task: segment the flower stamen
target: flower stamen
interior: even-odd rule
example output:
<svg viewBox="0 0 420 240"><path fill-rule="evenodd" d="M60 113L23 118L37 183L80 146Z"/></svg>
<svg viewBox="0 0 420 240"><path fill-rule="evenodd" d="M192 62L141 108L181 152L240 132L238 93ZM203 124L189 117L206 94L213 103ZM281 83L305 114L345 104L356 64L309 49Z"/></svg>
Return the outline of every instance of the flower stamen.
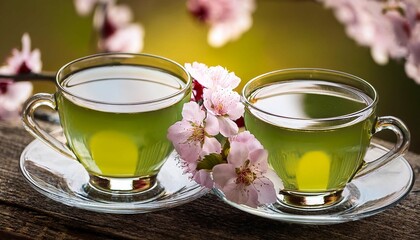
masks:
<svg viewBox="0 0 420 240"><path fill-rule="evenodd" d="M203 127L201 126L197 126L196 124L192 124L193 128L192 129L192 133L187 140L189 142L200 142L202 146L204 144L205 132Z"/></svg>
<svg viewBox="0 0 420 240"><path fill-rule="evenodd" d="M248 186L252 184L257 177L257 174L250 169L249 165L250 161L248 160L246 160L243 167L235 169L236 173L238 176L235 181L236 184L243 184L246 186Z"/></svg>

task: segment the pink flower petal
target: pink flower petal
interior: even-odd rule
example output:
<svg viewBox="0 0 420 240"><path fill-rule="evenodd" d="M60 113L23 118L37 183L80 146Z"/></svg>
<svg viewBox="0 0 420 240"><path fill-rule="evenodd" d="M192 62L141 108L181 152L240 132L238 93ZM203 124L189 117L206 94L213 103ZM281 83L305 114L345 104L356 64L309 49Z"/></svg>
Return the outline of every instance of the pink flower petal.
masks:
<svg viewBox="0 0 420 240"><path fill-rule="evenodd" d="M17 82L12 84L11 84L8 89L8 93L9 97L19 105L23 104L31 95L32 94L33 86L31 82Z"/></svg>
<svg viewBox="0 0 420 240"><path fill-rule="evenodd" d="M230 107L229 114L229 118L233 120L237 120L238 119L242 116L243 116L244 112L244 105L240 102L238 101L231 109Z"/></svg>
<svg viewBox="0 0 420 240"><path fill-rule="evenodd" d="M231 164L219 164L214 167L213 168L212 172L213 176L213 179L216 185L221 189L225 187L228 183L233 181L237 176L235 171L235 167Z"/></svg>
<svg viewBox="0 0 420 240"><path fill-rule="evenodd" d="M114 1L111 0L106 3L105 9L104 7L96 8L93 18L94 27L98 30L101 30L104 26L106 22L110 24L115 28L121 28L131 23L132 17L132 12L129 6L122 4L116 5Z"/></svg>
<svg viewBox="0 0 420 240"><path fill-rule="evenodd" d="M209 44L214 47L220 47L229 42L237 39L252 26L252 19L251 15L255 8L255 0L214 0L210 1L206 0L188 0L187 5L189 11L201 21L209 25L210 27L208 38ZM207 14L202 14L203 11Z"/></svg>
<svg viewBox="0 0 420 240"><path fill-rule="evenodd" d="M236 203L240 204L244 204L249 206L255 208L258 206L258 195L255 189L251 188L243 188L243 186L235 184L236 183L230 183L232 184L227 184L222 190L224 193L227 199Z"/></svg>
<svg viewBox="0 0 420 240"><path fill-rule="evenodd" d="M228 137L232 136L238 133L239 129L235 122L230 119L226 117L220 117L216 118L218 119L220 130L220 132L223 136Z"/></svg>
<svg viewBox="0 0 420 240"><path fill-rule="evenodd" d="M0 94L0 119L10 120L14 120L14 119L19 117L22 105L31 94L33 88L32 83L28 82L21 82L15 83L11 82L7 87L7 91L3 94Z"/></svg>
<svg viewBox="0 0 420 240"><path fill-rule="evenodd" d="M412 38L409 43L409 49L410 53L408 54L407 59L405 65L405 70L407 75L411 78L415 80L417 84L420 84L420 24L417 24L412 31Z"/></svg>
<svg viewBox="0 0 420 240"><path fill-rule="evenodd" d="M201 152L201 143L196 141L190 141L189 138L191 137L193 129L189 122L183 120L176 123L169 127L167 137L173 144L174 147L183 160L191 162L192 161L197 161L199 156Z"/></svg>
<svg viewBox="0 0 420 240"><path fill-rule="evenodd" d="M40 73L42 68L41 55L40 50L38 49L34 49L31 54L29 58L26 62L26 63L30 69L32 73Z"/></svg>
<svg viewBox="0 0 420 240"><path fill-rule="evenodd" d="M213 90L209 89L204 89L203 92L203 101L204 99L203 103L206 109L208 110L212 110L213 106L212 97ZM215 113L214 115L216 115Z"/></svg>
<svg viewBox="0 0 420 240"><path fill-rule="evenodd" d="M205 117L205 112L199 108L201 107L195 102L189 102L184 104L182 112L183 119L187 120L188 121L196 123L197 125L201 125Z"/></svg>
<svg viewBox="0 0 420 240"><path fill-rule="evenodd" d="M248 199L248 195L242 188L242 186L236 184L232 181L230 181L227 185L226 183L222 189L221 189L225 195L227 199L236 203L241 204L245 203Z"/></svg>
<svg viewBox="0 0 420 240"><path fill-rule="evenodd" d="M30 54L31 50L31 41L29 36L26 32L22 37L22 50L21 54L26 58L28 58Z"/></svg>
<svg viewBox="0 0 420 240"><path fill-rule="evenodd" d="M246 187L247 194L248 192L248 197L247 201L242 204L249 206L253 208L257 208L260 203L259 200L258 192L254 189L250 187L248 187L247 189Z"/></svg>
<svg viewBox="0 0 420 240"><path fill-rule="evenodd" d="M212 85L209 74L208 73L208 68L205 64L196 62L191 63L193 64L187 63L186 62L185 66L187 70L195 80L199 82L203 87L208 88Z"/></svg>
<svg viewBox="0 0 420 240"><path fill-rule="evenodd" d="M204 143L202 147L202 151L200 154L200 156L204 156L213 153L220 153L222 148L220 143L216 138L212 137L208 137L206 136L204 140Z"/></svg>
<svg viewBox="0 0 420 240"><path fill-rule="evenodd" d="M205 122L205 129L206 133L212 136L214 136L218 134L219 132L219 123L217 119L214 115L208 113Z"/></svg>
<svg viewBox="0 0 420 240"><path fill-rule="evenodd" d="M137 53L142 51L143 47L144 30L142 26L138 24L130 24L130 25L123 27L117 29L116 32L109 37L101 40L98 44L100 49L104 51L111 52L126 52Z"/></svg>
<svg viewBox="0 0 420 240"><path fill-rule="evenodd" d="M269 168L268 168L266 172L264 173L264 177L269 179L273 184L274 186L274 190L275 192L279 191L279 190L284 188L284 186L282 181L276 172Z"/></svg>
<svg viewBox="0 0 420 240"><path fill-rule="evenodd" d="M197 183L205 187L210 189L214 187L213 186L214 183L209 172L203 169L196 172L196 173L193 178Z"/></svg>
<svg viewBox="0 0 420 240"><path fill-rule="evenodd" d="M183 174L188 173L192 174L192 177L196 174L197 170L197 166L198 162L191 162L183 161L183 159L181 159L181 167L182 167L184 171Z"/></svg>
<svg viewBox="0 0 420 240"><path fill-rule="evenodd" d="M195 62L191 64L184 64L187 70L195 80L199 82L204 87L209 89L214 90L220 87L228 89L233 89L237 87L240 82L240 78L236 76L233 72L229 72L227 69L220 66L207 67L205 64Z"/></svg>
<svg viewBox="0 0 420 240"><path fill-rule="evenodd" d="M190 123L186 121L179 121L169 127L168 131L167 138L175 144L183 143L187 142L187 141L191 135L192 128Z"/></svg>
<svg viewBox="0 0 420 240"><path fill-rule="evenodd" d="M35 49L32 53L30 49L31 45L30 36L26 33L22 36L22 51L15 49L12 50L12 55L7 60L7 65L2 67L1 70L3 73L10 74L25 73L32 72L36 73L40 72L42 67L42 63L40 57L40 53L38 49ZM24 64L25 68L21 69ZM19 72L23 70L24 72Z"/></svg>
<svg viewBox="0 0 420 240"><path fill-rule="evenodd" d="M268 160L268 154L267 150L263 149L257 149L249 153L249 160L250 160L252 165L256 165L255 166L260 172L264 173L268 168L268 163L267 158Z"/></svg>
<svg viewBox="0 0 420 240"><path fill-rule="evenodd" d="M415 63L409 58L405 64L405 69L407 76L408 76L416 81L417 84L420 84L420 65L415 65Z"/></svg>
<svg viewBox="0 0 420 240"><path fill-rule="evenodd" d="M233 72L229 72L226 68L219 66L213 66L215 67L211 67L208 69L209 75L212 80L213 85L208 88L215 89L218 87L230 89L233 89L237 87L241 81L239 77L236 76Z"/></svg>
<svg viewBox="0 0 420 240"><path fill-rule="evenodd" d="M213 115L218 116L222 116L227 117L233 120L235 120L242 116L244 111L244 106L240 101L240 97L238 93L230 89L223 88L219 88L215 89L205 89L203 96L204 101L204 105L208 111L210 111Z"/></svg>
<svg viewBox="0 0 420 240"><path fill-rule="evenodd" d="M195 162L199 160L200 153L202 152L201 146L200 143L196 142L190 142L188 143L176 145L174 146L178 153L184 161L191 162Z"/></svg>
<svg viewBox="0 0 420 240"><path fill-rule="evenodd" d="M257 149L263 149L263 147L260 142L256 139L254 135L253 135L248 131L243 131L238 134L231 137L229 139L230 142L239 142L245 144L250 152Z"/></svg>
<svg viewBox="0 0 420 240"><path fill-rule="evenodd" d="M99 0L74 0L75 7L78 14L82 16L85 16L89 14L93 9L95 5L98 1Z"/></svg>
<svg viewBox="0 0 420 240"><path fill-rule="evenodd" d="M232 142L230 145L230 149L229 154L227 158L229 164L232 164L235 168L242 167L242 166L245 161L248 160L248 154L249 154L248 150L246 146L238 142Z"/></svg>
<svg viewBox="0 0 420 240"><path fill-rule="evenodd" d="M267 178L259 178L257 179L256 179L252 185L253 185L253 189L255 189L258 195L258 202L262 204L274 203L277 199L276 192L274 188L273 183Z"/></svg>

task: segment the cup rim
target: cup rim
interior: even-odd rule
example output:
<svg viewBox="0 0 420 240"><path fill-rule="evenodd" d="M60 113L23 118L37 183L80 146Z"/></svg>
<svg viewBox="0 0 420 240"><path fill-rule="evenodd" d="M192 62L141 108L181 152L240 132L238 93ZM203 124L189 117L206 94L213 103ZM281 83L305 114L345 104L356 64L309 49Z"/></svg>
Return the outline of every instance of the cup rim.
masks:
<svg viewBox="0 0 420 240"><path fill-rule="evenodd" d="M253 78L244 85L242 92L241 100L245 106L245 107L250 108L267 115L271 116L285 119L290 120L294 120L304 122L308 121L324 122L339 121L357 118L364 116L367 111L374 112L370 111L375 107L377 103L379 98L376 90L370 83L363 79L354 75L344 72L335 70L320 68L288 68L273 71L265 73ZM373 97L372 101L365 107L357 111L348 114L331 117L323 118L307 118L291 117L273 113L261 109L249 102L246 96L246 91L253 82L271 75L280 74L290 73L292 72L316 72L324 74L334 74L339 75L360 83L369 88L373 93Z"/></svg>
<svg viewBox="0 0 420 240"><path fill-rule="evenodd" d="M125 106L140 105L151 104L163 101L168 100L177 96L184 93L190 89L192 83L192 79L188 71L180 64L168 58L152 54L142 53L136 53L114 52L109 53L102 53L94 54L75 59L67 63L60 68L57 73L55 77L55 84L58 89L66 95L70 96L77 99L87 102L98 104L110 105L115 106ZM165 61L169 63L173 64L183 71L187 75L186 83L180 90L174 93L167 96L151 100L145 101L134 102L126 103L115 103L102 101L98 101L90 99L85 98L74 94L70 92L61 86L59 77L62 72L67 68L72 65L76 63L95 58L101 57L105 57L108 56L137 57L143 57L154 58Z"/></svg>

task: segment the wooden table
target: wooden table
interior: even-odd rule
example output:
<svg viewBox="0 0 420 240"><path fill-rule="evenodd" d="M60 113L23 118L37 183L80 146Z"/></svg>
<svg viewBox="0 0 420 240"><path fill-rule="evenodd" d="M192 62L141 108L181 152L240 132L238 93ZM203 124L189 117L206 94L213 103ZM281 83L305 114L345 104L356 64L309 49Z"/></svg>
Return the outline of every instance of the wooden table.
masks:
<svg viewBox="0 0 420 240"><path fill-rule="evenodd" d="M128 215L103 214L77 209L55 202L33 190L25 180L18 169L19 158L22 151L33 138L18 124L0 123L0 239L420 239L420 180L416 181L412 192L396 206L383 212L359 221L344 223L335 225L317 226L291 224L270 220L252 215L233 208L224 203L211 193L199 199L184 205L166 210L144 214ZM405 157L413 167L417 176L420 170L420 155L407 153ZM384 141L383 145L391 146Z"/></svg>

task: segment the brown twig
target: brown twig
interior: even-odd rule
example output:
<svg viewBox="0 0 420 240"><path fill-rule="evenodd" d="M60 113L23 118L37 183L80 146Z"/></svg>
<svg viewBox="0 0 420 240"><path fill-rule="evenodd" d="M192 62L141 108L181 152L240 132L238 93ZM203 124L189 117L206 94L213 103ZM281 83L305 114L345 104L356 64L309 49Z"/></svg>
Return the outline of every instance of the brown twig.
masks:
<svg viewBox="0 0 420 240"><path fill-rule="evenodd" d="M38 80L44 80L51 81L55 81L56 77L54 72L42 72L41 73L37 73L17 74L10 75L6 74L0 74L0 79L4 78L5 79L12 79L16 81Z"/></svg>

